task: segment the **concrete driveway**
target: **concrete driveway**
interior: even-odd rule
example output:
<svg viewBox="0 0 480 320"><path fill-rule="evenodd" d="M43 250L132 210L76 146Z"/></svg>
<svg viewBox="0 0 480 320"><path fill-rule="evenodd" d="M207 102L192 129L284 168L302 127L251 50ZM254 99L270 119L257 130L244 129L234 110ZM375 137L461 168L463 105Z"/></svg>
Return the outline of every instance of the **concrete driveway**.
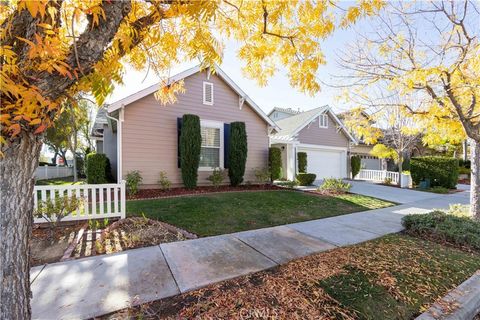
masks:
<svg viewBox="0 0 480 320"><path fill-rule="evenodd" d="M392 186L386 186L364 181L348 181L352 186L350 192L363 195L374 197L393 202L403 204L407 203L416 202L429 199L439 197L440 195L428 192L412 190L408 189L403 189Z"/></svg>

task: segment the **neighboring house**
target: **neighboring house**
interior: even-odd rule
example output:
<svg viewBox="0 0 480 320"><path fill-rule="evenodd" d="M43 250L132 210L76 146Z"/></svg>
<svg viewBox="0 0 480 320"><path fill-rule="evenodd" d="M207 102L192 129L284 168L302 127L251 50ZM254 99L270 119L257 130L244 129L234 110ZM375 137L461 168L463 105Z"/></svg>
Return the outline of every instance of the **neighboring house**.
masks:
<svg viewBox="0 0 480 320"><path fill-rule="evenodd" d="M352 146L350 152L350 156L359 156L361 160L361 169L376 170L382 170L386 169L387 162L377 157L371 155L370 153L374 145L370 144L366 144L363 140L357 138L358 143ZM349 115L348 111L340 113L336 116L342 121ZM367 119L369 119L369 115L362 111L361 115ZM355 136L352 129L347 127L347 128L351 134Z"/></svg>
<svg viewBox="0 0 480 320"><path fill-rule="evenodd" d="M307 172L316 174L318 179L333 177L338 178L345 178L349 177L349 155L350 145L356 143L355 139L348 131L343 124L332 111L329 106L323 106L304 112L296 112L290 109L284 109L276 108L269 113L271 118L276 115L282 118L276 122L279 128L278 130L270 135L270 142L271 146L280 148L282 152L282 168L283 178L293 180L298 172L297 157L298 152L307 152Z"/></svg>
<svg viewBox="0 0 480 320"><path fill-rule="evenodd" d="M155 99L154 93L159 90L159 84L149 87L101 109L95 122L92 134L97 140L97 151L107 154L118 175L124 179L129 171L139 170L143 178L142 188L158 188L159 173L164 170L173 186L183 186L179 164L178 143L181 127L181 119L184 114L198 115L201 120L202 146L198 181L199 185L211 184L206 178L212 173L213 167L228 168L228 144L229 124L238 120L246 123L248 151L244 181L255 181L254 170L258 168L265 168L268 164L269 132L276 127L275 123L263 113L257 105L218 67L211 73L197 66L172 77L169 83L184 80L185 93L177 94L177 102L165 106ZM224 183L229 183L227 176Z"/></svg>
<svg viewBox="0 0 480 320"><path fill-rule="evenodd" d="M267 115L271 120L277 121L290 117L290 116L299 114L302 112L299 110L294 110L290 108L282 108L274 107Z"/></svg>

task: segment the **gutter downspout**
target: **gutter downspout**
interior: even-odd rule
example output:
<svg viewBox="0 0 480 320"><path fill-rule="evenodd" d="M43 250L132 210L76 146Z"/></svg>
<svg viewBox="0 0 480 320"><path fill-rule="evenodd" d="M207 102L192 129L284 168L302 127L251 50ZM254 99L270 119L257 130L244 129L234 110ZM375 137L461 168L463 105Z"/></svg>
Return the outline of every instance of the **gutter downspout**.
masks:
<svg viewBox="0 0 480 320"><path fill-rule="evenodd" d="M107 111L106 117L116 122L117 124L117 183L122 180L122 127L124 107L122 105L122 107L119 112L119 119L110 116Z"/></svg>

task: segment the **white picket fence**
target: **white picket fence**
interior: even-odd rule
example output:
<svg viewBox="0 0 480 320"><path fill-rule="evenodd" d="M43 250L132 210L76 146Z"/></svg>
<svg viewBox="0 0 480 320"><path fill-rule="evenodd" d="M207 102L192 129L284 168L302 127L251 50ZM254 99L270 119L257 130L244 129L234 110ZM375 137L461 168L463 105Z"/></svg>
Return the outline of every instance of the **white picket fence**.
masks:
<svg viewBox="0 0 480 320"><path fill-rule="evenodd" d="M52 166L45 165L45 166L38 166L35 172L35 177L37 180L59 178L73 176L73 169L72 167L68 167Z"/></svg>
<svg viewBox="0 0 480 320"><path fill-rule="evenodd" d="M53 201L58 197L73 196L80 200L80 205L76 211L72 212L67 216L62 219L62 221L84 220L110 218L116 217L125 218L126 210L126 195L125 180L118 184L85 184L81 185L39 186L34 186L34 209L37 209L40 202ZM35 223L48 222L46 219L37 217L34 220Z"/></svg>
<svg viewBox="0 0 480 320"><path fill-rule="evenodd" d="M373 170L361 169L359 173L355 178L355 179L360 180L365 180L369 181L382 182L386 180L386 179L390 179L393 184L398 184L399 174L398 172L394 172L383 170Z"/></svg>

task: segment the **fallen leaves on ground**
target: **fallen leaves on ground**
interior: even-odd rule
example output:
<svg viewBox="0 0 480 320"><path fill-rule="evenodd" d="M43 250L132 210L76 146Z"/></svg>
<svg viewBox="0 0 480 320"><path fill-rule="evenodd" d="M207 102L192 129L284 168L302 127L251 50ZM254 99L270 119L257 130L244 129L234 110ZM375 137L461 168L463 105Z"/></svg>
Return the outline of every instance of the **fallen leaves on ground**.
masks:
<svg viewBox="0 0 480 320"><path fill-rule="evenodd" d="M350 276L352 269L367 276L372 285L384 288L391 301L397 301L398 318L402 318L406 315L413 316L419 313L437 299L470 276L476 269L480 268L480 257L476 255L423 240L401 235L392 235L380 239L349 247L336 249L293 261L285 265L251 275L227 281L169 299L161 300L118 312L105 318L118 318L141 315L145 319L189 319L193 318L212 319L347 319L369 318L362 310L358 310L346 301L338 301L324 291L321 281L342 275ZM378 314L392 312L391 306L384 306L385 310L374 310ZM361 300L365 297L356 297Z"/></svg>

